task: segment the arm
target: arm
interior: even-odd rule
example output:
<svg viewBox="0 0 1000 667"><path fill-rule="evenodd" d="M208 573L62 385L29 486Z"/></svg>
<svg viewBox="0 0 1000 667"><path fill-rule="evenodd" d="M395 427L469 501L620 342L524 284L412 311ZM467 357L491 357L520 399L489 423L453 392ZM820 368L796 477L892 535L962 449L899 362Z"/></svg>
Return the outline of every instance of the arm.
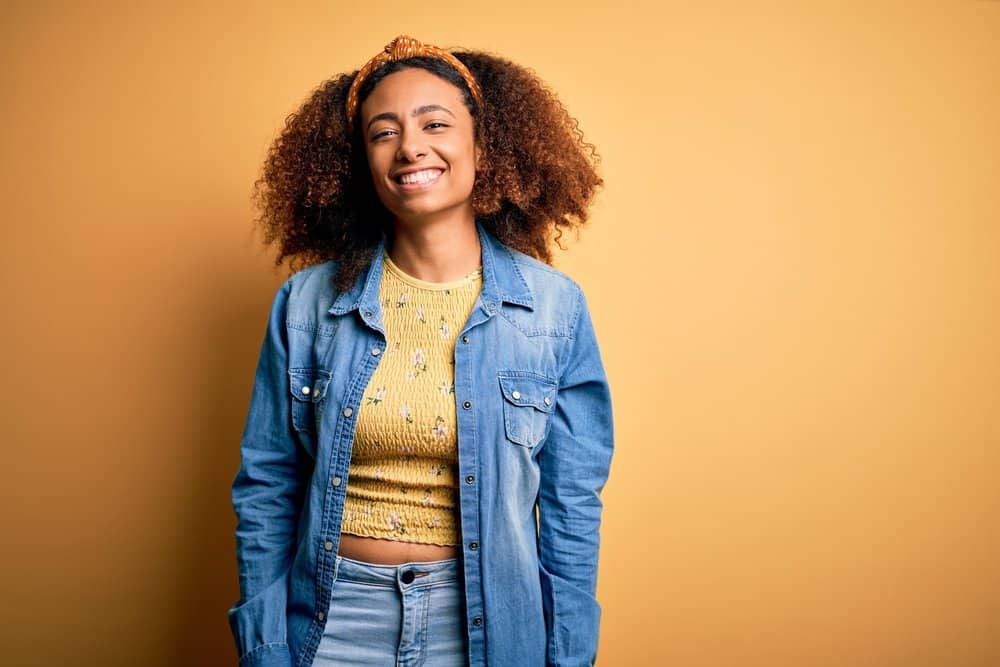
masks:
<svg viewBox="0 0 1000 667"><path fill-rule="evenodd" d="M578 296L578 314L563 366L555 408L550 417L550 429L539 454L541 481L538 500L540 573L548 636L547 664L556 667L577 667L593 665L596 659L601 608L595 597L597 578L600 522L603 504L600 495L608 477L613 447L613 421L609 389L585 297L581 291Z"/></svg>
<svg viewBox="0 0 1000 667"><path fill-rule="evenodd" d="M292 661L287 642L286 606L288 577L294 553L297 517L301 504L301 484L299 480L299 453L291 422L285 314L291 279L279 289L274 299L256 370L248 414L241 441L241 465L232 485L232 503L237 516L236 545L241 597L239 602L227 614L242 667L291 667Z"/></svg>

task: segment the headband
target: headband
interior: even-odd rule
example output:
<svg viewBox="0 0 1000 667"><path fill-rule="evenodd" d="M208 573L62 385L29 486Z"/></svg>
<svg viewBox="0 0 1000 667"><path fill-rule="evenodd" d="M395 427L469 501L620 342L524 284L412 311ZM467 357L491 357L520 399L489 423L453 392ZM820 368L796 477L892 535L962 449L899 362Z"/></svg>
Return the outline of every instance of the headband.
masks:
<svg viewBox="0 0 1000 667"><path fill-rule="evenodd" d="M421 56L441 59L456 69L468 85L474 99L479 107L483 106L481 90L473 75L461 61L448 51L432 45L426 45L408 35L399 35L383 48L383 50L369 60L359 71L348 92L346 107L347 120L349 132L353 130L354 117L357 111L359 90L365 79L373 72L385 64L413 57Z"/></svg>

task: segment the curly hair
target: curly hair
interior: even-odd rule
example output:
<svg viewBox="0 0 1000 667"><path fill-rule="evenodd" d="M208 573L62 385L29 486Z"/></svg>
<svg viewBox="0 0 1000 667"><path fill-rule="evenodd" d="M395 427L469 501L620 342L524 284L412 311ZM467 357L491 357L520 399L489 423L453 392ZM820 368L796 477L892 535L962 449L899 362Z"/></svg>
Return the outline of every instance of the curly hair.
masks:
<svg viewBox="0 0 1000 667"><path fill-rule="evenodd" d="M586 142L577 122L533 71L485 51L455 51L451 52L472 72L483 93L483 108L479 109L460 73L439 58L415 57L387 64L367 78L359 90L359 106L383 77L404 67L423 67L462 89L484 157L471 194L474 216L501 242L551 265L550 239L558 245L564 229L577 229L587 221L589 204L603 181L595 169L601 158L592 144ZM277 267L288 257L292 271L332 259L339 261L335 287L346 291L370 265L376 245L392 231L392 216L377 198L359 128L349 135L345 103L356 72L334 76L318 86L296 112L286 118L284 129L271 145L259 178L255 181L252 198L261 215L254 220L263 227L265 245L278 244Z"/></svg>

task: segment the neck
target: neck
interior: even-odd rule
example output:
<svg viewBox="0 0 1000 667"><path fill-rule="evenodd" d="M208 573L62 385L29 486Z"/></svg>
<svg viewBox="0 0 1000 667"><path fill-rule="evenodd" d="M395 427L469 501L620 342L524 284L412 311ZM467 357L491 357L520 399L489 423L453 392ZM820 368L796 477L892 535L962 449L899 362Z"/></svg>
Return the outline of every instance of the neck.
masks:
<svg viewBox="0 0 1000 667"><path fill-rule="evenodd" d="M394 263L408 275L430 282L446 282L464 277L481 266L481 248L474 218L463 222L430 222L413 225L403 224L397 221L391 238L387 240L386 250Z"/></svg>

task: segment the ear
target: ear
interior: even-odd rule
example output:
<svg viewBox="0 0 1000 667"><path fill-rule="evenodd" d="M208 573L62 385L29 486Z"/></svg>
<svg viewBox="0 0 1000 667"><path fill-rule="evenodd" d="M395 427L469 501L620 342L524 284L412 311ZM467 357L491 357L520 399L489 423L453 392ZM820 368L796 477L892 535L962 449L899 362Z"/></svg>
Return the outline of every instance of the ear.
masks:
<svg viewBox="0 0 1000 667"><path fill-rule="evenodd" d="M483 151L477 142L474 148L475 169L478 174L482 169L482 159Z"/></svg>

